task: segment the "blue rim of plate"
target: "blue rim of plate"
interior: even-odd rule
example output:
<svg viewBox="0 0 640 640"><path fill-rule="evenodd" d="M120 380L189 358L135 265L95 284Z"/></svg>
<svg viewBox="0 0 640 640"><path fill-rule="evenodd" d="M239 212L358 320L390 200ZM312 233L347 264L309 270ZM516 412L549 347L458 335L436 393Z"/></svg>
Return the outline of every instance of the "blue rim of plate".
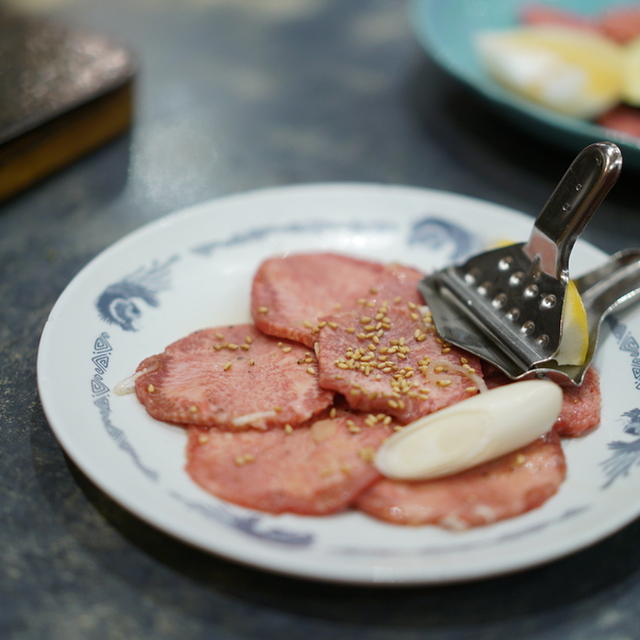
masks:
<svg viewBox="0 0 640 640"><path fill-rule="evenodd" d="M517 8L523 4L523 0L492 0L488 2L476 0L409 0L410 22L418 42L440 67L494 105L507 118L521 127L575 152L592 143L608 139L621 147L625 164L640 169L640 139L598 125L594 123L559 114L509 92L491 79L474 56L472 36L481 30L502 29L517 26ZM600 9L611 5L605 0L558 0L552 6L581 12L585 15L596 13ZM450 37L453 28L459 37Z"/></svg>

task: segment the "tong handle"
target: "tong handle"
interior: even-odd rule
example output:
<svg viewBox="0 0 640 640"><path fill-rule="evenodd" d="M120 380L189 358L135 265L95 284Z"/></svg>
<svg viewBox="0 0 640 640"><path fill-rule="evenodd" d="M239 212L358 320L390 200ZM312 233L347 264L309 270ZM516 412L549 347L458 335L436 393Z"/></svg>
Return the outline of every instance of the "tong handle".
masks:
<svg viewBox="0 0 640 640"><path fill-rule="evenodd" d="M567 284L568 278L569 256L576 240L606 195L617 180L621 170L622 158L620 150L615 144L608 142L600 142L587 146L574 160L539 214L529 239L523 249L531 261L539 259L541 270Z"/></svg>

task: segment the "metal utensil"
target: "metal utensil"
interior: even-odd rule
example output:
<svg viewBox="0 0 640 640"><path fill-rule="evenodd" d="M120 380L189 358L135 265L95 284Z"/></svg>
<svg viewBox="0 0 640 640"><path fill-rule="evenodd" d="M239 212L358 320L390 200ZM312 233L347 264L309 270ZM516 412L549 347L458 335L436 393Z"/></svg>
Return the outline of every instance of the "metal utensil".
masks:
<svg viewBox="0 0 640 640"><path fill-rule="evenodd" d="M603 318L614 310L635 300L640 290L640 251L630 250L615 255L606 263L575 282L587 309L590 343L586 362L579 366L560 366L553 359L561 342L564 301L569 278L568 267L570 253L577 238L618 177L621 169L621 154L616 144L601 142L589 146L578 155L565 174L536 220L528 242L514 245L479 254L461 265L454 265L425 277L418 287L431 310L437 330L444 339L477 355L498 367L511 378L548 377L562 384L580 385L594 354Z"/></svg>

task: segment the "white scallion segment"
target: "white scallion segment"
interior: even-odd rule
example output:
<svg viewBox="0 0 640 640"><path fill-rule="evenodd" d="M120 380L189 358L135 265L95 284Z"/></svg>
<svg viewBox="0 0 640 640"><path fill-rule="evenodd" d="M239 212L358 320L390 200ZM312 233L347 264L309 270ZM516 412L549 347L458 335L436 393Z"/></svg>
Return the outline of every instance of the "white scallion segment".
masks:
<svg viewBox="0 0 640 640"><path fill-rule="evenodd" d="M562 392L559 386L547 380L533 380L512 383L472 397L413 422L391 436L376 453L375 465L382 474L389 478L401 480L421 480L454 474L521 448L549 431L559 415L562 403Z"/></svg>

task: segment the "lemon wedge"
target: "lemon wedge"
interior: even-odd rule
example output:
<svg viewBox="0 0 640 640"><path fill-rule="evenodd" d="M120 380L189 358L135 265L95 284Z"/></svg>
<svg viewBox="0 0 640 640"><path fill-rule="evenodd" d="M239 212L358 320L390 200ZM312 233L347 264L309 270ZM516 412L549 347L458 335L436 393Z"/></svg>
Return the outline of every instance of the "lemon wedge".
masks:
<svg viewBox="0 0 640 640"><path fill-rule="evenodd" d="M624 60L624 77L623 100L628 104L634 106L640 106L640 36L629 42L625 47Z"/></svg>
<svg viewBox="0 0 640 640"><path fill-rule="evenodd" d="M525 27L504 31L480 32L476 42L478 53L489 74L498 82L509 89L537 103L569 116L588 119L595 117L620 102L624 86L624 51L621 46L596 33L566 27L545 25Z"/></svg>
<svg viewBox="0 0 640 640"><path fill-rule="evenodd" d="M588 324L587 314L579 293L574 283L570 281L566 290L563 314L563 326L561 342L554 358L559 365L581 365L585 362L589 345Z"/></svg>

